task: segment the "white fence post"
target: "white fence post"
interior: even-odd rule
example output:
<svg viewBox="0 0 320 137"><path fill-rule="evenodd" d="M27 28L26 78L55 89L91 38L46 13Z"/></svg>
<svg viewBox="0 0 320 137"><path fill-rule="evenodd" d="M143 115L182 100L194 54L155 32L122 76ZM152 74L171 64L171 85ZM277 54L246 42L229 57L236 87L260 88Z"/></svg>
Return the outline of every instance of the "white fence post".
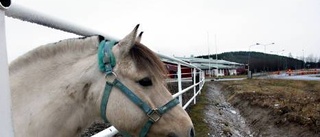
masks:
<svg viewBox="0 0 320 137"><path fill-rule="evenodd" d="M203 86L205 82L205 75L204 71L200 71L199 74L200 79L201 83L199 85L200 87L204 87ZM201 90L200 89L199 94L201 94Z"/></svg>
<svg viewBox="0 0 320 137"><path fill-rule="evenodd" d="M197 83L196 80L197 75L196 70L196 68L193 68L193 85L195 85ZM196 94L197 86L195 86L194 89L194 97ZM196 104L196 98L194 98L194 104ZM200 84L198 86L200 89ZM199 75L199 77L200 77L200 76Z"/></svg>
<svg viewBox="0 0 320 137"><path fill-rule="evenodd" d="M14 132L13 128L11 110L11 96L9 84L9 73L8 69L7 52L6 46L5 25L5 10L11 5L11 1L9 0L1 0L0 3L0 77L1 75L0 84L0 133L0 137L12 137L14 136Z"/></svg>
<svg viewBox="0 0 320 137"><path fill-rule="evenodd" d="M178 92L181 92L182 90L182 82L181 67L181 63L178 63L177 71L178 83ZM180 105L183 106L183 101L182 103L183 99L182 101L182 95L180 95L179 98Z"/></svg>

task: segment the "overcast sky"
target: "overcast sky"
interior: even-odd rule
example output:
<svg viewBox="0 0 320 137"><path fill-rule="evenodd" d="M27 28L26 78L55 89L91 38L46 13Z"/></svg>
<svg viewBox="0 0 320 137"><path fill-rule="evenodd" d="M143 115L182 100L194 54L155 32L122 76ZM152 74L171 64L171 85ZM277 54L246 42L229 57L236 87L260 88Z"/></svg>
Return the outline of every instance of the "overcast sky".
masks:
<svg viewBox="0 0 320 137"><path fill-rule="evenodd" d="M266 51L263 46L252 46L250 50L255 51L264 52L288 56L290 52L293 57L314 55L312 56L320 58L320 0L89 0L12 0L13 2L35 10L97 30L102 31L111 36L121 38L131 31L136 24L140 23L140 30L145 32L142 41L147 46L156 52L170 56L174 55L179 56L202 55L210 53L219 53L231 51L248 51L250 45L257 43L265 44L274 43L276 44L266 46ZM38 46L68 38L79 37L76 35L67 33L16 20L8 17L6 19L8 57L10 61L26 52Z"/></svg>

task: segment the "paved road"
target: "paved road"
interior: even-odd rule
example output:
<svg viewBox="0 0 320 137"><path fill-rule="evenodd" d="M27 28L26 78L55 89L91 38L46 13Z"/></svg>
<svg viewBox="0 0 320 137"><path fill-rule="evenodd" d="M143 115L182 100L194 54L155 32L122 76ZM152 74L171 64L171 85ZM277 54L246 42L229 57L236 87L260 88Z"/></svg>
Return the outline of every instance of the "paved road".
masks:
<svg viewBox="0 0 320 137"><path fill-rule="evenodd" d="M282 79L297 80L301 80L316 81L320 81L320 74L303 75L300 75L290 76L286 74L281 74L279 75L270 75L263 78L267 78L278 79Z"/></svg>
<svg viewBox="0 0 320 137"><path fill-rule="evenodd" d="M206 82L213 81L230 81L239 80L243 80L247 78L222 78L218 79L212 78L214 79L206 79Z"/></svg>

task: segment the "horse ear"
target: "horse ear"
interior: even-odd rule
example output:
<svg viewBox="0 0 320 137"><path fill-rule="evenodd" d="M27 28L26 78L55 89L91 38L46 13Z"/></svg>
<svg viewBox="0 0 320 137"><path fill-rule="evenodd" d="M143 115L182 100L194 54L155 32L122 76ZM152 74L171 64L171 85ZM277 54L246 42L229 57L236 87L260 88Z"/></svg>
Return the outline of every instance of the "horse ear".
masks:
<svg viewBox="0 0 320 137"><path fill-rule="evenodd" d="M121 54L125 54L129 52L130 50L134 45L136 40L136 36L139 25L139 23L133 30L132 32L131 32L121 40L120 40L118 44Z"/></svg>
<svg viewBox="0 0 320 137"><path fill-rule="evenodd" d="M142 38L143 31L141 32L140 33L136 39L136 41L140 43Z"/></svg>

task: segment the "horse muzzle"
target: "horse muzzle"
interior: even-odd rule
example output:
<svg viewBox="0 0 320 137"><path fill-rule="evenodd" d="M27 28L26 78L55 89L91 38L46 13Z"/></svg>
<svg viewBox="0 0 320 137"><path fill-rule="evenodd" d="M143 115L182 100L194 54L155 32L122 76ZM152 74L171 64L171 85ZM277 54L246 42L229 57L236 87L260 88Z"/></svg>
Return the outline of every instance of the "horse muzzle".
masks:
<svg viewBox="0 0 320 137"><path fill-rule="evenodd" d="M190 132L186 134L190 135L186 137L195 137L195 132L193 126L188 132ZM172 132L168 134L167 137L180 137L178 135L173 132Z"/></svg>

